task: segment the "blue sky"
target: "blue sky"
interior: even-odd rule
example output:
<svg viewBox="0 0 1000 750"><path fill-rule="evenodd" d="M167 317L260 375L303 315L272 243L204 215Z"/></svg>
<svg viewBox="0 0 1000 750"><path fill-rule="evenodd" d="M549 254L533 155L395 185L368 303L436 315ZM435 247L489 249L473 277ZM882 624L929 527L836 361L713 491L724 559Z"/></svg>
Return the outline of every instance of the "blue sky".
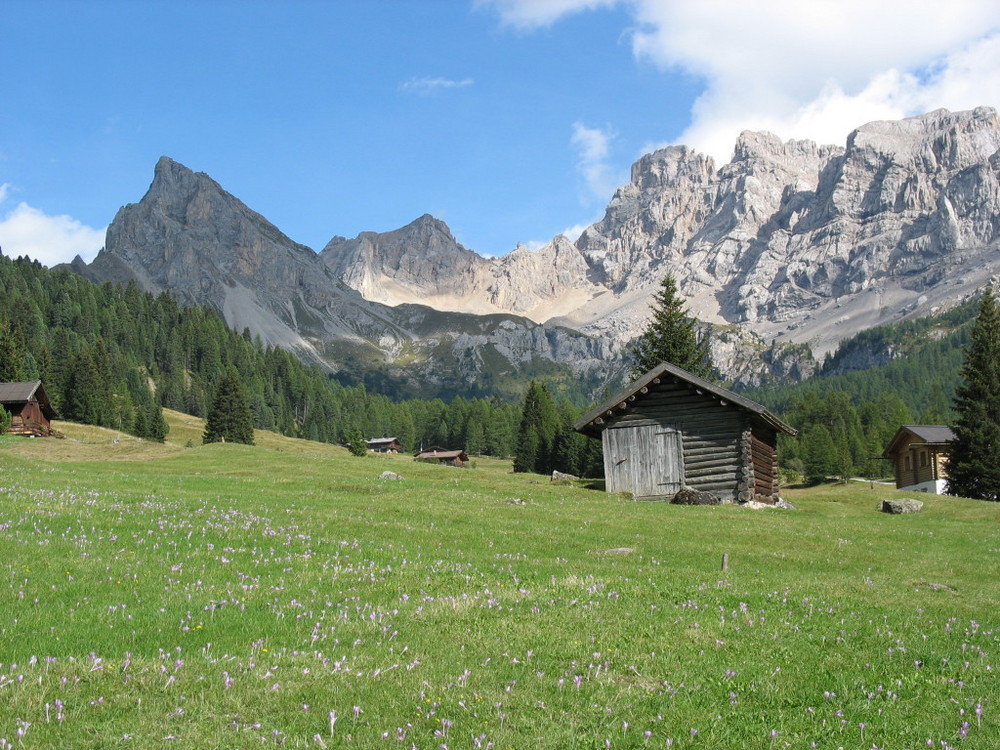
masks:
<svg viewBox="0 0 1000 750"><path fill-rule="evenodd" d="M946 14L929 2L661 0L406 0L256 1L4 0L0 23L0 246L7 255L29 254L47 264L95 254L118 207L143 197L158 157L165 154L214 179L297 241L319 250L333 236L395 229L428 212L447 222L461 243L484 254L503 255L520 242L533 246L597 220L634 160L650 149L679 141L713 154L722 165L741 129L768 129L782 137L843 143L850 129L865 122L936 109L1000 104L1000 15L989 1L954 0Z"/></svg>

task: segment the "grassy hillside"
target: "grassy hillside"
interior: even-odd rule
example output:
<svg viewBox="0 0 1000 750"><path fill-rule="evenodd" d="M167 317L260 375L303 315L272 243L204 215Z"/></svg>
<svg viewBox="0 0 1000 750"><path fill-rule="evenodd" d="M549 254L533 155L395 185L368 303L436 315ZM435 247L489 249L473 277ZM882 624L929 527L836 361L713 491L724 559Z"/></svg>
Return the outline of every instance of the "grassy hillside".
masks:
<svg viewBox="0 0 1000 750"><path fill-rule="evenodd" d="M259 434L257 447L199 444L200 422L173 412L167 444L141 442L96 428L60 424L67 440L0 439L0 542L3 546L0 622L0 747L184 748L274 746L309 748L646 748L854 748L995 747L1000 723L995 674L1000 625L1000 506L931 496L922 514L895 517L874 512L879 498L897 494L880 486L830 486L785 492L797 511L681 507L642 502L514 473L504 461L482 461L470 471L417 463L406 457L350 457L342 448ZM387 468L404 476L402 482L378 479Z"/></svg>

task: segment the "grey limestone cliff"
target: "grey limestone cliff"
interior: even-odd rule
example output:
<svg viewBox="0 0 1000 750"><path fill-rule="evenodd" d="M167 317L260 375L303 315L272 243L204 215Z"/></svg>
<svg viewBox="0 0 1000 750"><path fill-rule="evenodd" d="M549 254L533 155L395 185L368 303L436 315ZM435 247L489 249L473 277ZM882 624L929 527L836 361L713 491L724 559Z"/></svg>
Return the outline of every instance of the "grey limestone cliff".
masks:
<svg viewBox="0 0 1000 750"><path fill-rule="evenodd" d="M290 239L211 180L165 158L157 164L153 184L141 202L122 208L109 230L107 246L90 267L74 264L78 271L98 280L135 278L148 290L169 289L186 302L215 305L235 327L248 327L269 342L287 346L334 369L342 365L345 345L359 347L391 368L410 361L405 377L446 377L450 366L464 379L526 367L527 362L548 361L586 377L618 369L627 346L648 320L648 304L665 272L674 274L692 312L706 324L722 375L745 384L807 376L816 365L809 354L828 354L845 338L873 326L950 307L970 297L1000 269L1000 119L990 107L964 112L937 111L899 121L869 123L852 132L843 146L821 146L808 141L782 141L771 133L742 133L729 163L718 167L709 157L679 145L645 155L633 165L630 182L616 190L601 220L587 228L575 243L561 236L536 251L519 246L502 258L485 258L459 244L444 223L427 214L396 231L333 238L319 255Z"/></svg>

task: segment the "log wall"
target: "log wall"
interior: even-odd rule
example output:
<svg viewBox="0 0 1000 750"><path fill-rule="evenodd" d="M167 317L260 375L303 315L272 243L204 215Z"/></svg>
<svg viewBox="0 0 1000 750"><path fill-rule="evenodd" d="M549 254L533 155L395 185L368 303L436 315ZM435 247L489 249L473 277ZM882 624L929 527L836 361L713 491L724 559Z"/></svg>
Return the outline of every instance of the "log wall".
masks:
<svg viewBox="0 0 1000 750"><path fill-rule="evenodd" d="M743 434L748 428L745 412L735 406L722 404L716 399L706 394L699 394L682 384L660 383L655 390L636 402L628 404L629 409L626 413L607 418L607 428L616 430L657 425L677 428L682 434L683 470L683 486L714 493L727 500L737 500L743 472ZM641 451L639 455L628 457L634 461L655 462L662 460L651 451Z"/></svg>

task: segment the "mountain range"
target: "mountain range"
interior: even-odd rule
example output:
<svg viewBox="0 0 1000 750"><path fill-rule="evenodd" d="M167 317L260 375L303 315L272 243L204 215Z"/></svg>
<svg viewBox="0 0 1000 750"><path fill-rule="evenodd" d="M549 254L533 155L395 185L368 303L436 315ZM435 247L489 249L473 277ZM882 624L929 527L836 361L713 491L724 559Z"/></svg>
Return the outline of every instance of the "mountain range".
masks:
<svg viewBox="0 0 1000 750"><path fill-rule="evenodd" d="M249 331L347 379L355 378L400 395L483 394L515 388L527 377L544 375L589 397L623 371L627 346L647 322L649 302L665 272L673 273L692 313L704 323L721 377L739 386L802 379L845 338L874 326L948 309L977 293L1000 270L1000 118L992 108L962 112L938 111L902 120L867 123L851 133L845 146L821 146L809 141L786 141L767 133L743 132L730 162L718 169L711 158L681 145L645 154L633 165L630 182L617 190L600 221L586 228L574 243L562 235L535 251L520 245L502 258L486 258L458 243L444 223L428 214L395 231L332 238L320 252L296 243L208 177L163 156L156 165L150 189L139 202L122 207L108 229L106 245L90 265L74 259L72 269L95 281L136 281L145 291L174 293L183 303L214 305L233 328Z"/></svg>

